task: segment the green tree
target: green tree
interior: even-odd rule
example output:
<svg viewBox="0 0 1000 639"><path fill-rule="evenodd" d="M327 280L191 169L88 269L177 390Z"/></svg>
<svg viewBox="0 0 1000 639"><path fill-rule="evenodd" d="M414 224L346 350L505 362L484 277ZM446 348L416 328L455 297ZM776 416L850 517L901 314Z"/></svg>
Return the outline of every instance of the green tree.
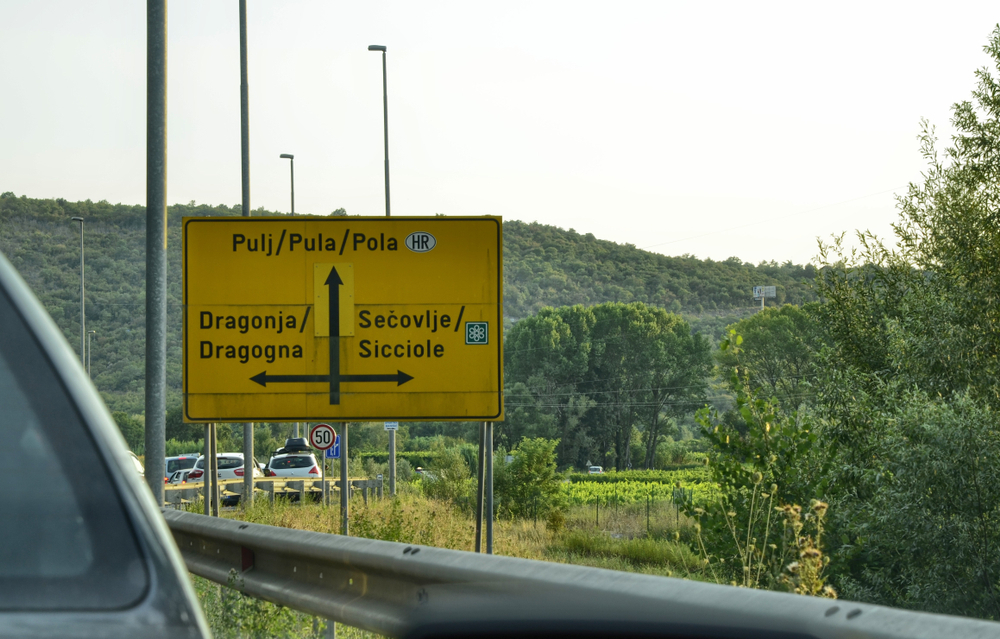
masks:
<svg viewBox="0 0 1000 639"><path fill-rule="evenodd" d="M646 435L646 456L642 462L648 469L654 465L656 447L663 430L664 414L681 414L703 403L711 363L710 346L699 334L692 335L687 321L663 310L637 302L629 304L602 304L593 308L595 321L591 339L592 349L585 388L596 404L587 416L598 439L603 435L613 448L615 467L622 470L632 467L631 444L636 427L641 424Z"/></svg>
<svg viewBox="0 0 1000 639"><path fill-rule="evenodd" d="M954 104L952 144L939 154L933 128L924 121L921 149L929 165L922 180L898 199L900 216L892 246L869 234L859 234L860 249L847 251L841 237L822 248L823 267L817 279L817 291L826 302L816 309L832 345L823 359L820 401L821 432L829 460L830 536L837 544L833 566L838 589L847 596L898 606L994 618L1000 617L997 594L998 567L994 562L998 508L994 498L1000 473L1000 457L994 451L1000 423L1000 289L1000 230L996 224L1000 211L1000 26L996 27L985 49L992 59L992 67L978 70L973 100Z"/></svg>
<svg viewBox="0 0 1000 639"><path fill-rule="evenodd" d="M456 448L445 449L441 448L438 452L431 467L429 476L425 477L422 484L425 495L429 497L448 501L467 510L471 510L475 503L474 496L474 481L471 477L470 468L465 458L460 450Z"/></svg>
<svg viewBox="0 0 1000 639"><path fill-rule="evenodd" d="M131 415L121 411L115 411L112 416L123 436L130 450L140 455L144 454L144 438L145 434L143 422L139 416Z"/></svg>
<svg viewBox="0 0 1000 639"><path fill-rule="evenodd" d="M814 303L802 308L790 305L765 309L732 325L730 329L742 337L738 363L735 349L717 351L716 358L720 367L727 375L739 364L753 390L768 397L775 397L784 405L793 407L810 400L819 363L820 352L825 344L824 332L815 316L818 305Z"/></svg>
<svg viewBox="0 0 1000 639"><path fill-rule="evenodd" d="M559 441L541 438L529 438L521 441L511 453L513 459L497 476L496 492L499 498L500 507L510 516L522 518L536 516L547 519L551 522L560 521L561 514L567 507L561 488L562 477L557 473L556 458L556 451Z"/></svg>
<svg viewBox="0 0 1000 639"><path fill-rule="evenodd" d="M192 423L184 423L183 418L183 411L180 405L168 410L166 414L165 435L167 440L173 439L186 442L191 441L204 441L204 424Z"/></svg>

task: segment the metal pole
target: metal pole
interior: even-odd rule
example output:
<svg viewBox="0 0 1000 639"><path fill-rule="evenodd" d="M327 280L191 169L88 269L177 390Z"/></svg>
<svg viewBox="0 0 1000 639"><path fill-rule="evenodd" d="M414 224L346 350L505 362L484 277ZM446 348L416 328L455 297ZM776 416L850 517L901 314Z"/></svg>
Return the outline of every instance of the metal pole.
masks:
<svg viewBox="0 0 1000 639"><path fill-rule="evenodd" d="M389 484L389 492L391 496L395 496L396 492L396 429L389 430L389 462L388 466Z"/></svg>
<svg viewBox="0 0 1000 639"><path fill-rule="evenodd" d="M484 476L485 480L485 496L484 503L486 519L486 554L493 554L493 528L494 510L493 487L493 422L485 422L485 472Z"/></svg>
<svg viewBox="0 0 1000 639"><path fill-rule="evenodd" d="M325 509L327 502L327 490L326 471L325 450L320 452L321 472L321 504Z"/></svg>
<svg viewBox="0 0 1000 639"><path fill-rule="evenodd" d="M348 522L349 492L350 494L348 464L348 426L347 422L341 422L340 473L341 478L340 483L341 519L341 534L345 536L349 534Z"/></svg>
<svg viewBox="0 0 1000 639"><path fill-rule="evenodd" d="M212 453L209 459L212 470L212 517L219 517L219 441L218 436L219 434L217 424L212 424Z"/></svg>
<svg viewBox="0 0 1000 639"><path fill-rule="evenodd" d="M204 515L211 516L210 479L211 468L210 464L211 454L211 438L212 424L205 423L205 429L203 463L203 485L204 507Z"/></svg>
<svg viewBox="0 0 1000 639"><path fill-rule="evenodd" d="M84 219L81 217L72 217L73 221L79 222L80 226L80 265L81 285L80 289L81 311L81 349L80 353L81 357L81 364L86 365L86 350L85 345L86 341L85 314L85 292L84 269Z"/></svg>
<svg viewBox="0 0 1000 639"><path fill-rule="evenodd" d="M163 468L165 455L166 371L166 332L167 270L166 257L167 235L166 180L166 109L167 103L166 82L167 78L166 55L167 37L166 0L147 0L147 142L146 272L145 399L145 465L150 468ZM145 476L157 504L163 504L164 483L158 470Z"/></svg>
<svg viewBox="0 0 1000 639"><path fill-rule="evenodd" d="M92 344L91 337L97 332L93 330L88 331L87 350L87 371L88 377L92 378L91 370L92 348Z"/></svg>
<svg viewBox="0 0 1000 639"><path fill-rule="evenodd" d="M484 458L485 436L486 422L481 422L479 430L479 441L477 475L477 493L476 512L475 535L475 552L479 553L482 552L482 535L484 488Z"/></svg>
<svg viewBox="0 0 1000 639"><path fill-rule="evenodd" d="M250 187L249 138L249 118L247 38L247 17L246 0L240 0L239 7L240 31L241 93L241 138L242 216L247 217L251 216ZM254 423L243 423L243 443L244 469L254 465L254 434L253 429ZM251 467L251 472L244 472L243 495L240 506L247 507L252 506L254 495L254 479Z"/></svg>
<svg viewBox="0 0 1000 639"><path fill-rule="evenodd" d="M291 214L294 215L294 159L290 157L290 168L291 190Z"/></svg>
<svg viewBox="0 0 1000 639"><path fill-rule="evenodd" d="M387 94L386 61L386 52L384 48L382 51L383 81L384 122L384 144L385 166L385 183L386 205L386 216L390 217L390 191L388 143Z"/></svg>

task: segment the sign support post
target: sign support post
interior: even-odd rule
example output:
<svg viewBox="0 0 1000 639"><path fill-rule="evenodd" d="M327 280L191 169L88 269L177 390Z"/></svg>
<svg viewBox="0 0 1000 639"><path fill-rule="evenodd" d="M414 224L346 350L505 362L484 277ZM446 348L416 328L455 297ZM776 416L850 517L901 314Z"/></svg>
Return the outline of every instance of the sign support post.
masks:
<svg viewBox="0 0 1000 639"><path fill-rule="evenodd" d="M340 447L340 474L341 478L340 482L341 522L341 534L345 536L349 535L348 520L349 497L350 489L349 485L348 458L348 426L347 422L341 422Z"/></svg>
<svg viewBox="0 0 1000 639"><path fill-rule="evenodd" d="M485 458L485 471L484 475L485 479L485 497L484 501L486 521L486 554L493 554L493 515L494 511L493 488L493 422L485 422L484 426L485 436L485 448L484 452Z"/></svg>
<svg viewBox="0 0 1000 639"><path fill-rule="evenodd" d="M482 535L483 513L484 489L484 460L485 434L486 422L479 422L479 440L477 474L477 493L476 512L475 535L475 553L482 553Z"/></svg>
<svg viewBox="0 0 1000 639"><path fill-rule="evenodd" d="M210 476L211 440L212 424L206 422L204 432L204 451L203 455L204 461L203 487L204 505L204 513L207 517L211 515Z"/></svg>

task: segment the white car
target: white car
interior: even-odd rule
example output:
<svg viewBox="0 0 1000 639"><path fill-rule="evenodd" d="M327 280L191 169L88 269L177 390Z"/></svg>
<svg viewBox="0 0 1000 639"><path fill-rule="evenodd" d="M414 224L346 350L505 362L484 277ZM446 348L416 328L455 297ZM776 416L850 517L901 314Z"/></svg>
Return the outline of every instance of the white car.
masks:
<svg viewBox="0 0 1000 639"><path fill-rule="evenodd" d="M129 454L133 463L133 465L140 476L144 478L144 469L142 464L137 456L131 451L129 451Z"/></svg>
<svg viewBox="0 0 1000 639"><path fill-rule="evenodd" d="M242 453L217 453L218 474L218 478L223 480L241 478L244 476L244 459ZM187 475L186 481L190 483L199 483L204 481L205 467L205 457L201 456ZM262 477L263 475L255 459L254 466L254 477Z"/></svg>
<svg viewBox="0 0 1000 639"><path fill-rule="evenodd" d="M588 474L603 474L603 468L600 466L590 466L588 469Z"/></svg>
<svg viewBox="0 0 1000 639"><path fill-rule="evenodd" d="M165 479L168 483L179 483L187 477L187 472L193 469L200 456L196 453L189 453L165 458L165 471L164 475Z"/></svg>
<svg viewBox="0 0 1000 639"><path fill-rule="evenodd" d="M272 456L264 471L267 477L311 478L318 479L322 476L314 454L305 452L295 452L291 453L279 454Z"/></svg>

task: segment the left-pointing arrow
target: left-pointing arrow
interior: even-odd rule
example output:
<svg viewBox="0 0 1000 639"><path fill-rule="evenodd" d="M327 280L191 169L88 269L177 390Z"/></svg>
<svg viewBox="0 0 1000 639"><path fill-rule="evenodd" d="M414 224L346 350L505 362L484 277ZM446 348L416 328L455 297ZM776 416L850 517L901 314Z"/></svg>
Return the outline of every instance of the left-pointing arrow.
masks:
<svg viewBox="0 0 1000 639"><path fill-rule="evenodd" d="M327 382L331 379L329 375L268 375L265 371L249 379L266 388L268 382L276 383L281 382Z"/></svg>

